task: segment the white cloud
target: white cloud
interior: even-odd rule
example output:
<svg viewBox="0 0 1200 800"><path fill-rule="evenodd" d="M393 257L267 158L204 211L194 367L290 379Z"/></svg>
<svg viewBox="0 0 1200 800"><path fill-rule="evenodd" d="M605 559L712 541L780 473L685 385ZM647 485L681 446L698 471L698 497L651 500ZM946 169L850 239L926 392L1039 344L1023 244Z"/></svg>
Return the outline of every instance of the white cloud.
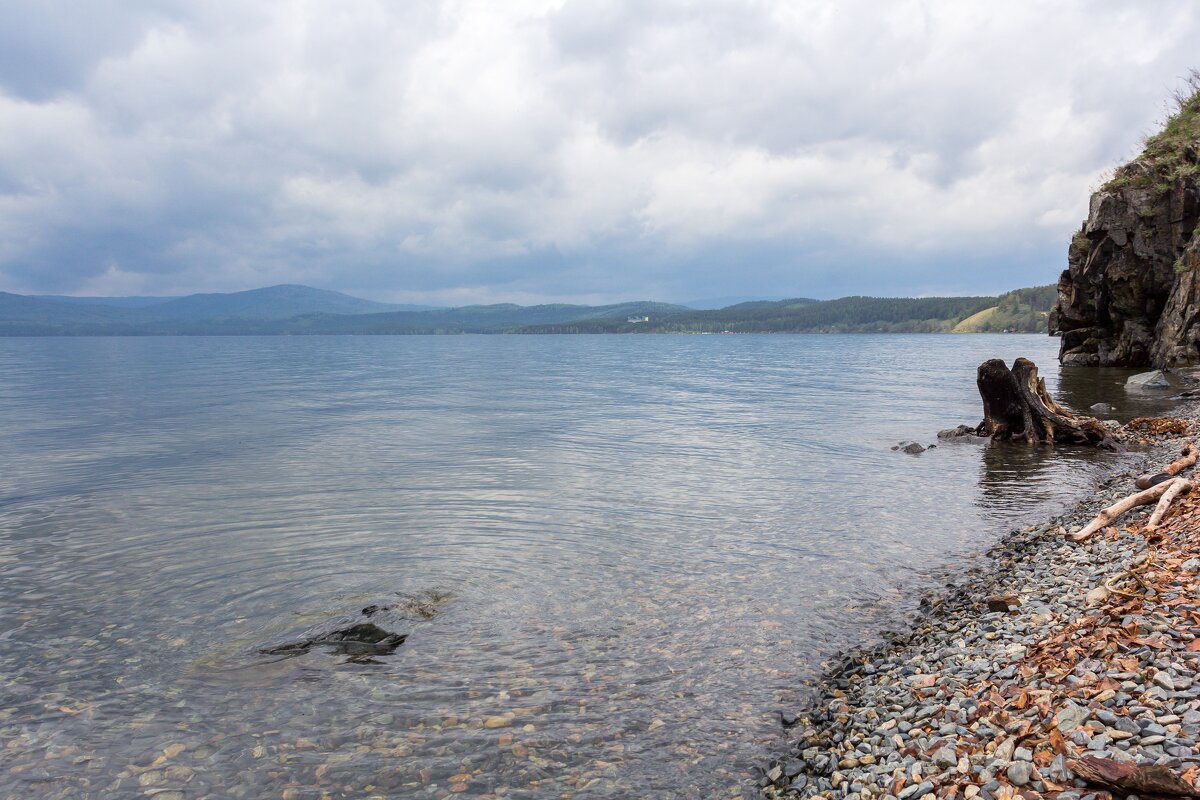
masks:
<svg viewBox="0 0 1200 800"><path fill-rule="evenodd" d="M11 290L79 291L111 285L171 293L297 281L403 299L682 297L730 293L807 294L914 292L930 284L977 292L1054 279L1071 229L1085 212L1087 191L1157 120L1173 80L1193 65L1200 15L1193 3L1039 2L988 6L943 0L845 3L708 0L701 2L447 2L131 5L102 22L42 3L14 3L0 11L0 27L36 45L0 62L0 281Z"/></svg>

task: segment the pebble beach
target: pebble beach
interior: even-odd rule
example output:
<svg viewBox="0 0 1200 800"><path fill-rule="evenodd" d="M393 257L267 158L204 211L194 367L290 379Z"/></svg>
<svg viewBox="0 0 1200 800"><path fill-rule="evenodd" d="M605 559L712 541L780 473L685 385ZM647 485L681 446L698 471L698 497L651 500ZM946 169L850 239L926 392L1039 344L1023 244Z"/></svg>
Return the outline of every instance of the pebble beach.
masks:
<svg viewBox="0 0 1200 800"><path fill-rule="evenodd" d="M1044 523L1013 532L943 589L926 595L910 629L875 647L846 653L829 666L807 709L782 715L792 747L767 767L761 782L765 797L930 800L934 798L1051 798L1097 800L1126 793L1088 778L1087 764L1116 762L1119 771L1148 766L1194 787L1200 774L1200 572L1200 500L1194 492L1176 501L1155 533L1142 531L1154 505L1133 510L1082 544L1069 543L1065 534L1081 529L1104 507L1136 491L1133 480L1169 464L1194 431L1194 423L1184 434L1122 431L1130 448L1145 449L1145 461L1110 477L1072 510ZM1191 423L1199 410L1192 404L1174 412Z"/></svg>

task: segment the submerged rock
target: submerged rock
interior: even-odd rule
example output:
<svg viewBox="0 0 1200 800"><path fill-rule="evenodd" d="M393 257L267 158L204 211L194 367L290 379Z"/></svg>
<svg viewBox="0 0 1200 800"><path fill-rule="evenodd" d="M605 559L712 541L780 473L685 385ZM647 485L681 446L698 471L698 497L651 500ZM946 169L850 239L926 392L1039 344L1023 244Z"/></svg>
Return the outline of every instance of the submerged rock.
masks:
<svg viewBox="0 0 1200 800"><path fill-rule="evenodd" d="M927 448L916 442L908 441L903 441L891 448L894 451L900 451L908 454L915 455L924 452Z"/></svg>
<svg viewBox="0 0 1200 800"><path fill-rule="evenodd" d="M357 612L341 616L299 632L290 634L274 642L266 643L258 648L261 654L292 656L304 654L315 648L350 656L351 660L370 663L370 656L389 655L405 642L415 622L432 618L451 595L447 592L425 592L417 595L401 595L399 599L368 605Z"/></svg>
<svg viewBox="0 0 1200 800"><path fill-rule="evenodd" d="M370 622L365 622L316 634L290 643L272 647L262 648L260 652L271 655L302 654L315 647L329 647L336 653L354 656L385 655L394 652L407 638L407 634L400 634L386 630Z"/></svg>

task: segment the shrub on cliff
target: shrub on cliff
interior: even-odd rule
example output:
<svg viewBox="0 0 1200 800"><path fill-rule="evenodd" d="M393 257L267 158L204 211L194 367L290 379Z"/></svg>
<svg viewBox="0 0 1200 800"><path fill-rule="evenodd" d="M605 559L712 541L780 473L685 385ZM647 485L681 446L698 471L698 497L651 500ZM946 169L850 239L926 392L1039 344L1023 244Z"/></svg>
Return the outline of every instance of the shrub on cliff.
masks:
<svg viewBox="0 0 1200 800"><path fill-rule="evenodd" d="M1162 130L1146 139L1142 153L1134 160L1118 169L1104 188L1115 189L1127 186L1142 188L1153 187L1165 193L1177 179L1200 176L1200 70L1192 69L1184 79L1182 87L1174 93L1173 101L1174 109L1163 124Z"/></svg>

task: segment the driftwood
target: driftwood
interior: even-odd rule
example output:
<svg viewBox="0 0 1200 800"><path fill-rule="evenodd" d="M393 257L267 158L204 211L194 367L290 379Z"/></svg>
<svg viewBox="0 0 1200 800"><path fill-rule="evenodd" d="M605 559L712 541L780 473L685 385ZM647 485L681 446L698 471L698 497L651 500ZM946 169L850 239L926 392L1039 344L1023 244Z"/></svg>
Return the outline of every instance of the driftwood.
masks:
<svg viewBox="0 0 1200 800"><path fill-rule="evenodd" d="M1169 481L1169 488L1164 492L1150 518L1142 530L1146 532L1153 532L1158 528L1165 514L1173 501L1179 494L1190 491L1194 486L1194 482L1181 478L1174 478Z"/></svg>
<svg viewBox="0 0 1200 800"><path fill-rule="evenodd" d="M1140 476L1134 484L1140 489L1146 489L1152 486L1170 479L1183 470L1193 466L1197 463L1197 459L1200 453L1195 444L1190 442L1182 449L1181 458L1173 462L1157 474Z"/></svg>
<svg viewBox="0 0 1200 800"><path fill-rule="evenodd" d="M1072 773L1089 784L1116 791L1121 794L1135 794L1140 797L1159 798L1200 797L1196 789L1167 767L1159 765L1143 766L1090 756L1085 756L1069 764Z"/></svg>
<svg viewBox="0 0 1200 800"><path fill-rule="evenodd" d="M1037 365L1027 359L1017 358L1010 370L1001 359L992 359L981 364L977 372L977 383L983 404L984 417L976 430L977 435L990 436L995 440L1023 440L1031 444L1038 443L1089 444L1115 449L1119 447L1109 431L1098 419L1073 413L1059 406L1049 395L1043 379L1038 377Z"/></svg>
<svg viewBox="0 0 1200 800"><path fill-rule="evenodd" d="M1149 547L1143 557L1136 560L1134 565L1111 576L1104 581L1103 585L1109 592L1117 594L1127 598L1133 598L1146 597L1145 593L1152 589L1141 576L1150 571L1151 567L1155 565L1156 552L1153 547ZM1118 584L1131 578L1144 592L1138 593L1120 588Z"/></svg>
<svg viewBox="0 0 1200 800"><path fill-rule="evenodd" d="M1158 501L1156 506L1143 530L1148 533L1156 531L1174 499L1197 486L1197 482L1178 477L1178 473L1195 465L1199 452L1194 442L1188 442L1182 450L1182 456L1156 475L1139 478L1137 483L1140 488L1145 483L1148 487L1105 508L1086 526L1068 537L1075 542L1084 541L1098 531L1109 525L1132 508ZM1161 481L1158 476L1165 476Z"/></svg>
<svg viewBox="0 0 1200 800"><path fill-rule="evenodd" d="M1173 485L1169 483L1160 483L1158 485L1129 496L1102 510L1089 524L1079 531L1069 536L1072 542L1080 542L1089 538L1098 531L1112 523L1124 513L1135 507L1148 504L1160 498Z"/></svg>

